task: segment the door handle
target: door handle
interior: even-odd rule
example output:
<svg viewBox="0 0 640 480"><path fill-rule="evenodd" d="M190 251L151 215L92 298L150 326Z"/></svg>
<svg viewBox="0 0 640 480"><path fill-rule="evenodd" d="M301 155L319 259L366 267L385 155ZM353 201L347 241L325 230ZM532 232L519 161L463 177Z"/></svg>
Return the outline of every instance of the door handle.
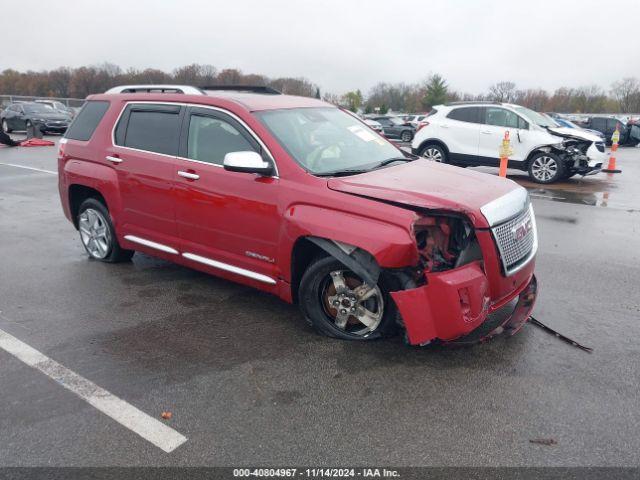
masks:
<svg viewBox="0 0 640 480"><path fill-rule="evenodd" d="M111 156L106 156L105 159L113 163L120 163L124 160L122 159L117 157Z"/></svg>
<svg viewBox="0 0 640 480"><path fill-rule="evenodd" d="M481 131L481 133L486 134L491 134L494 132L490 131L488 131L484 130L486 131Z"/></svg>
<svg viewBox="0 0 640 480"><path fill-rule="evenodd" d="M201 177L197 174L184 171L178 171L178 175L185 178L192 180L196 180L200 178Z"/></svg>
<svg viewBox="0 0 640 480"><path fill-rule="evenodd" d="M442 128L449 128L449 126L447 125L442 124L442 125L439 126Z"/></svg>

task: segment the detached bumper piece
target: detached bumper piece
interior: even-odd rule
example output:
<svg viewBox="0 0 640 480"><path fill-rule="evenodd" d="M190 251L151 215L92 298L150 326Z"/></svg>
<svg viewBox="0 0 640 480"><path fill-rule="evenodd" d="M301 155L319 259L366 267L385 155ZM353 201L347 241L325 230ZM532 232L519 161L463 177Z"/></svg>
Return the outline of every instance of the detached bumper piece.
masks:
<svg viewBox="0 0 640 480"><path fill-rule="evenodd" d="M501 333L506 332L512 335L519 331L529 318L534 305L537 293L537 282L535 276L531 276L527 283L516 289L511 297L500 301L499 305L493 305L489 296L489 286L488 281L478 262L450 271L427 274L427 284L418 288L390 293L401 314L410 345L424 345L438 339L446 344L466 345L483 342ZM513 304L512 311L505 316L503 310Z"/></svg>

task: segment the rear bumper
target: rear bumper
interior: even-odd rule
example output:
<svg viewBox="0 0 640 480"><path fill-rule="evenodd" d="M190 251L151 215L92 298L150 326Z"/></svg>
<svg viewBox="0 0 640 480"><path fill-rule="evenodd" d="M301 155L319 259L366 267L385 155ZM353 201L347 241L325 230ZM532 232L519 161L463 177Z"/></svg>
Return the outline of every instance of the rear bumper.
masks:
<svg viewBox="0 0 640 480"><path fill-rule="evenodd" d="M402 316L410 345L422 345L437 339L446 342L461 341L453 343L474 343L483 341L505 331L516 333L527 320L534 305L537 294L537 282L533 274L506 296L494 302L490 297L489 281L482 270L480 263L476 262L450 271L429 274L426 285L417 288L390 293ZM512 311L505 317L501 315L499 321L491 321L492 315L517 297L518 301ZM476 335L471 334L477 330Z"/></svg>

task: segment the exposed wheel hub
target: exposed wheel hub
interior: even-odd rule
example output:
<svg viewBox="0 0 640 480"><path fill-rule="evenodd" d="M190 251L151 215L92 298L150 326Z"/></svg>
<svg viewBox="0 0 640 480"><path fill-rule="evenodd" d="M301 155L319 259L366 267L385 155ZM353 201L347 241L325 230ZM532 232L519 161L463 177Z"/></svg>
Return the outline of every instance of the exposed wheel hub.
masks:
<svg viewBox="0 0 640 480"><path fill-rule="evenodd" d="M375 330L379 325L382 319L384 303L381 291L377 286L371 287L364 283L350 272L346 271L335 271L330 273L330 277L323 290L323 301L326 313L332 318L335 326L352 334L363 336Z"/></svg>

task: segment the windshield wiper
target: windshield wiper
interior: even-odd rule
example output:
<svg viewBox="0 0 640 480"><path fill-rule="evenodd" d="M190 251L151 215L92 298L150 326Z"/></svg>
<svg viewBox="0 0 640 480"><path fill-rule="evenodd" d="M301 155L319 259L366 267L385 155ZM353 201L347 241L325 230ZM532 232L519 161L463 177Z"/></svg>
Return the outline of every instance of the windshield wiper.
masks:
<svg viewBox="0 0 640 480"><path fill-rule="evenodd" d="M323 177L336 176L334 177L342 176L346 176L365 173L371 170L369 169L346 169L344 170L339 170L328 172L318 173L315 175Z"/></svg>
<svg viewBox="0 0 640 480"><path fill-rule="evenodd" d="M402 156L404 157L398 157L390 158L381 162L377 164L374 168L379 168L395 162L401 162L399 161L409 162L414 160L417 158L409 158Z"/></svg>

